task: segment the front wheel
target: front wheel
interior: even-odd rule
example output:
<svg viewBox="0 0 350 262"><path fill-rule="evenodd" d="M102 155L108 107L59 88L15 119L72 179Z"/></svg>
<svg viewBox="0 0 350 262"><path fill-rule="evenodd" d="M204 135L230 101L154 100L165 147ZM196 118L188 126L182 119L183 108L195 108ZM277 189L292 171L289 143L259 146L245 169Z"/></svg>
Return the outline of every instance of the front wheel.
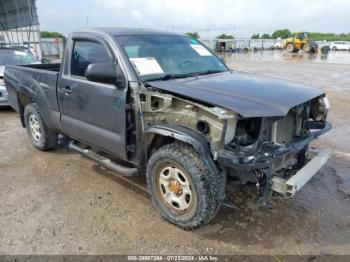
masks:
<svg viewBox="0 0 350 262"><path fill-rule="evenodd" d="M293 53L291 52L295 52L295 47L293 43L288 43L286 47L286 49L287 51Z"/></svg>
<svg viewBox="0 0 350 262"><path fill-rule="evenodd" d="M157 150L151 157L147 166L147 179L148 187L154 203L159 210L162 216L172 223L184 229L192 229L208 223L213 219L219 209L219 204L215 174L209 170L202 158L191 146L179 143L173 143L164 146Z"/></svg>
<svg viewBox="0 0 350 262"><path fill-rule="evenodd" d="M37 148L44 151L48 150L55 147L58 138L58 134L49 129L44 122L38 107L36 103L31 103L26 106L24 112L24 119L27 132L30 139L33 145Z"/></svg>

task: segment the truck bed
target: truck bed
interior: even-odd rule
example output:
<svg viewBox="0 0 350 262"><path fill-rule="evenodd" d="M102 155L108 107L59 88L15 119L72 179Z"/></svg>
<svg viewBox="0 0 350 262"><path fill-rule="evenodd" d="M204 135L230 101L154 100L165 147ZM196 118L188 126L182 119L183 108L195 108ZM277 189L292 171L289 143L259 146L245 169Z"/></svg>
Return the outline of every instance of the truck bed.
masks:
<svg viewBox="0 0 350 262"><path fill-rule="evenodd" d="M26 95L30 96L42 109L43 114L47 114L44 119L50 119L50 123L46 123L49 125L57 125L58 121L56 119L59 115L59 113L56 90L60 68L61 64L36 64L13 66L6 66L5 71L5 84L8 94L8 100L10 105L18 112L24 109L21 105L22 101Z"/></svg>

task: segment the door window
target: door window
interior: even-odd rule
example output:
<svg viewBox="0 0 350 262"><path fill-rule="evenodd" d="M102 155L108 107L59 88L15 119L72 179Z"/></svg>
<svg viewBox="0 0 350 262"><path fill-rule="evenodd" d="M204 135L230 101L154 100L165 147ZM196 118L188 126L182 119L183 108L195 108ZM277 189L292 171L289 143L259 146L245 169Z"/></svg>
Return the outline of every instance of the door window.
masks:
<svg viewBox="0 0 350 262"><path fill-rule="evenodd" d="M75 40L74 44L71 62L71 75L85 77L85 72L89 64L94 63L105 63L114 62L112 57L107 50L101 43L93 41L87 40Z"/></svg>

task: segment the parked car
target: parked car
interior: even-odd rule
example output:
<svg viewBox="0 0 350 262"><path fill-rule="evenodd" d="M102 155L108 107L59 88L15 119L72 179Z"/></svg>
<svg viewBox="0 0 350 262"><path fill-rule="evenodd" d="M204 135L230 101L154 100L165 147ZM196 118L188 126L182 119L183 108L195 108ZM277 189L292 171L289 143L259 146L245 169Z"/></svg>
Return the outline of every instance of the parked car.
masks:
<svg viewBox="0 0 350 262"><path fill-rule="evenodd" d="M330 46L331 50L335 51L339 50L343 50L350 51L350 42L344 41L336 41L332 42Z"/></svg>
<svg viewBox="0 0 350 262"><path fill-rule="evenodd" d="M152 30L109 28L100 28L75 32L69 36L62 64L43 64L5 67L5 81L11 106L16 109L33 145L42 151L55 148L59 133L73 138L68 147L121 175L132 176L146 173L148 188L156 207L167 220L184 229L190 229L209 223L222 205L230 205L225 194L228 176L240 184L255 183L262 203L268 207L273 191L285 197L292 197L311 179L330 157L330 149L317 150L309 148L310 142L332 128L327 118L329 104L326 95L321 91L291 82L230 70L216 55L197 40L184 35Z"/></svg>
<svg viewBox="0 0 350 262"><path fill-rule="evenodd" d="M5 66L8 65L14 65L35 64L40 62L34 57L32 53L22 48L15 48L7 47L5 48L0 48L0 106L8 106L9 104L8 105L7 93L4 81L4 74Z"/></svg>

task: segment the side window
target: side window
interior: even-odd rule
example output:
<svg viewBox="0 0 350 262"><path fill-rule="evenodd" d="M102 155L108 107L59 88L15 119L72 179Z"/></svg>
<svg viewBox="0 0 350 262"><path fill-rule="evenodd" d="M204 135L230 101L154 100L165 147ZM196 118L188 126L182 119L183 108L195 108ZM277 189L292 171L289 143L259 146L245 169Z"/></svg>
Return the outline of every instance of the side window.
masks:
<svg viewBox="0 0 350 262"><path fill-rule="evenodd" d="M112 57L104 46L100 43L94 41L84 40L75 40L74 44L71 62L71 74L76 76L85 77L85 72L89 64L94 63L103 63L114 62Z"/></svg>

